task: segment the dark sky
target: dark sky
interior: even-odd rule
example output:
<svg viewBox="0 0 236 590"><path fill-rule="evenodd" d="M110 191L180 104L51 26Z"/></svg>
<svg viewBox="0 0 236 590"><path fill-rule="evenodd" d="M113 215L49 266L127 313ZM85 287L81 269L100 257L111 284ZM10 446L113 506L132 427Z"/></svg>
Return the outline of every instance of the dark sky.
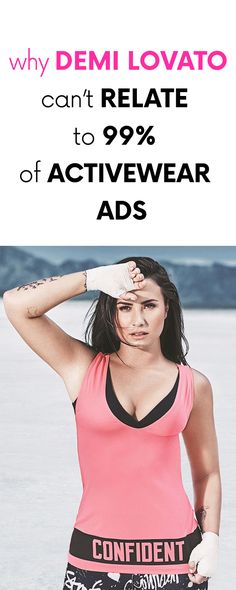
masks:
<svg viewBox="0 0 236 590"><path fill-rule="evenodd" d="M19 247L36 256L45 258L51 262L56 263L60 263L68 259L80 260L90 258L95 258L100 263L111 264L122 258L134 255L150 256L157 260L160 258L166 260L187 263L198 263L225 262L231 264L236 264L236 245L234 246L19 246Z"/></svg>

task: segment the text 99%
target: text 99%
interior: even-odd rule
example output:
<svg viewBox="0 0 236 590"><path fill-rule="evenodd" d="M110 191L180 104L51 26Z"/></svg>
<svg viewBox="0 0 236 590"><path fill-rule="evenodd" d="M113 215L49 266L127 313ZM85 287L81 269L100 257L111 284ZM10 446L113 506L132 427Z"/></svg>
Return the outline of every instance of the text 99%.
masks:
<svg viewBox="0 0 236 590"><path fill-rule="evenodd" d="M143 126L139 125L135 130L130 126L123 126L118 130L113 126L106 126L103 130L103 135L107 140L105 145L110 145L114 140L118 134L124 140L121 145L126 145L131 139L135 134L140 137L139 142L138 140L137 145L142 145L146 141L149 145L153 145L155 142L155 137L149 133L153 130L153 126L149 126L146 130Z"/></svg>

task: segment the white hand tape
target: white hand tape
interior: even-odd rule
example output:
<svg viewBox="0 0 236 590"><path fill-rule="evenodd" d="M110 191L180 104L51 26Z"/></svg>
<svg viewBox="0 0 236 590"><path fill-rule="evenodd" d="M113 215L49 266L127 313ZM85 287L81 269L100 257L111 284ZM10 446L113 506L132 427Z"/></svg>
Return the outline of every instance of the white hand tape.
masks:
<svg viewBox="0 0 236 590"><path fill-rule="evenodd" d="M192 551L189 558L189 562L194 561L197 566L197 572L201 575L206 577L210 577L214 574L218 564L219 542L219 537L217 534L210 531L206 531L208 532L203 533L201 543L196 546Z"/></svg>
<svg viewBox="0 0 236 590"><path fill-rule="evenodd" d="M111 295L112 297L117 298L129 291L137 289L137 287L131 278L129 274L128 268L129 262L118 264L113 265L102 266L92 269L86 270L87 278L87 291L96 290L100 290L107 294Z"/></svg>

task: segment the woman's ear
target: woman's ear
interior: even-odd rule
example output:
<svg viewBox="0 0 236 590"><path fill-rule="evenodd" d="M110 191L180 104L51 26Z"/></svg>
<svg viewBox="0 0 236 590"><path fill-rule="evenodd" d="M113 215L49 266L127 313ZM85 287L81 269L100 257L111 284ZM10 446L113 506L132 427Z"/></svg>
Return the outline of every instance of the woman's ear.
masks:
<svg viewBox="0 0 236 590"><path fill-rule="evenodd" d="M165 313L165 318L164 318L165 320L168 314L169 308L169 304L166 304L165 309L166 310Z"/></svg>

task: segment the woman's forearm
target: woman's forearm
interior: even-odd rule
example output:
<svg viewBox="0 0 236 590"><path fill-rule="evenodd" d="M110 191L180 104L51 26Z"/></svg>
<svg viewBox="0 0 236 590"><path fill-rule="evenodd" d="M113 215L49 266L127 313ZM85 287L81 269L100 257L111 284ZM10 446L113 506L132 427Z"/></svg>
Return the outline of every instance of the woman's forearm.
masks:
<svg viewBox="0 0 236 590"><path fill-rule="evenodd" d="M219 535L220 523L221 503L222 493L220 476L219 472L214 472L205 477L200 480L194 482L194 500L195 512L202 534L203 532L212 531Z"/></svg>
<svg viewBox="0 0 236 590"><path fill-rule="evenodd" d="M13 309L25 315L25 317L38 317L57 305L86 291L86 272L82 271L68 274L55 276L39 279L27 284L20 285L8 291L4 292L3 298L5 307L9 310Z"/></svg>

